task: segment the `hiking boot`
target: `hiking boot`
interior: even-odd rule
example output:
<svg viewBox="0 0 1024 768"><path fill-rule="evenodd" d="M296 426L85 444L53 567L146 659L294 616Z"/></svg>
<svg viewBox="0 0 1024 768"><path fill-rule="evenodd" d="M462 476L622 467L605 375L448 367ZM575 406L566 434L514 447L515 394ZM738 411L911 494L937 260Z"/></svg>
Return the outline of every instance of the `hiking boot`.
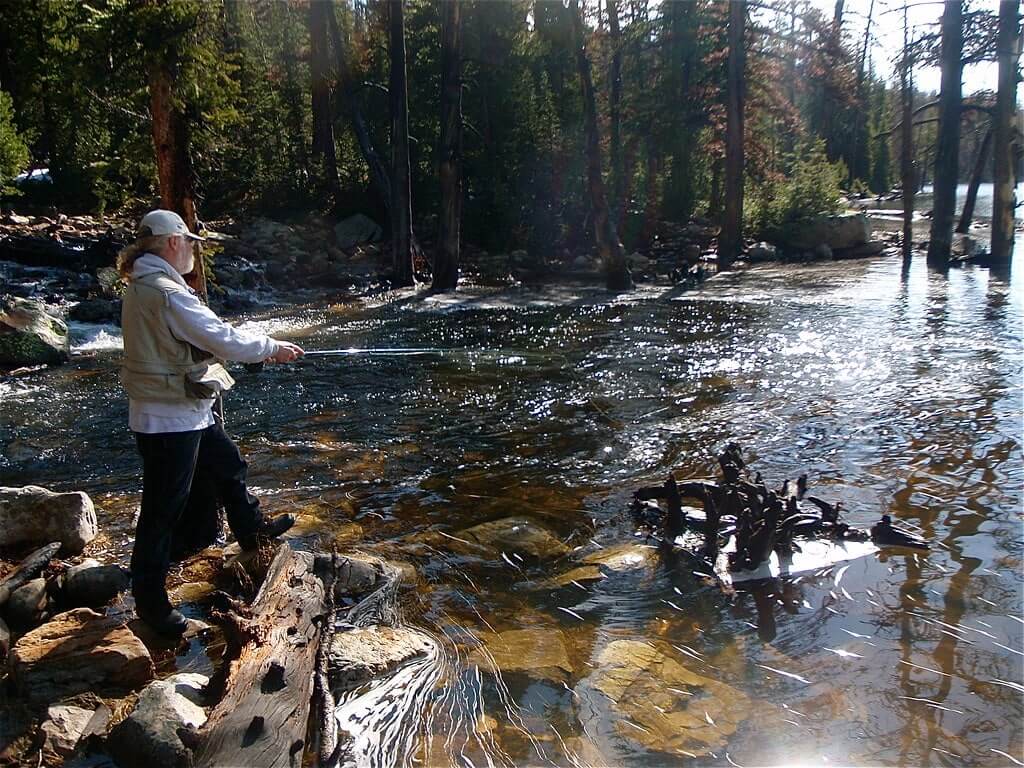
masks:
<svg viewBox="0 0 1024 768"><path fill-rule="evenodd" d="M149 627L157 633L164 636L173 637L181 636L188 627L188 621L184 615L177 610L172 608L169 612L158 614L137 610L140 619Z"/></svg>
<svg viewBox="0 0 1024 768"><path fill-rule="evenodd" d="M254 533L240 538L238 542L242 550L249 551L256 549L261 540L269 540L280 536L291 528L296 522L295 516L291 514L283 514L271 519L264 519Z"/></svg>

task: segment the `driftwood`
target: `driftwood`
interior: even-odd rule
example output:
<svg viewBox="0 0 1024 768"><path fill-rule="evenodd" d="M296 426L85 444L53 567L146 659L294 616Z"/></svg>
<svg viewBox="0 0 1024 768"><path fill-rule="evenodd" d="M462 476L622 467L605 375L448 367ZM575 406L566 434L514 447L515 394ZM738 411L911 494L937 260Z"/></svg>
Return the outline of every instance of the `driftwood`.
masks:
<svg viewBox="0 0 1024 768"><path fill-rule="evenodd" d="M324 578L326 597L326 604L321 635L314 673L314 699L319 740L318 751L318 764L321 768L336 765L338 756L338 728L335 719L335 701L329 681L329 665L330 653L334 632L334 621L335 607L334 586L340 564L338 554L334 552L331 558L331 568Z"/></svg>
<svg viewBox="0 0 1024 768"><path fill-rule="evenodd" d="M740 446L732 442L718 458L723 477L721 484L705 481L677 483L671 473L663 485L639 488L635 493L632 511L637 521L647 527L662 527L666 541L672 542L687 529L703 534L703 545L698 554L713 565L730 537L735 540L735 547L728 554L729 571L753 571L768 560L773 551L785 556L801 549L796 539L824 538L840 541L871 541L876 545L899 546L928 550L928 543L912 532L893 526L887 514L868 531L852 527L840 519L841 507L839 502L832 504L814 496L807 496L807 476L802 474L796 481L787 480L776 490L769 489L758 472L752 479L748 475ZM686 516L681 503L684 497L702 501L704 511L703 518ZM664 513L653 501L665 501Z"/></svg>
<svg viewBox="0 0 1024 768"><path fill-rule="evenodd" d="M61 548L61 542L53 542L36 550L26 557L12 573L0 581L0 605L5 604L12 593L21 586L35 578L42 572Z"/></svg>
<svg viewBox="0 0 1024 768"><path fill-rule="evenodd" d="M327 590L314 569L313 555L294 551L282 543L276 551L259 592L248 609L235 605L234 610L214 615L214 619L225 626L225 634L239 646L237 657L228 663L224 694L201 730L196 764L200 766L245 766L253 768L301 765L306 748L307 728L313 689L313 679L324 627L329 624Z"/></svg>

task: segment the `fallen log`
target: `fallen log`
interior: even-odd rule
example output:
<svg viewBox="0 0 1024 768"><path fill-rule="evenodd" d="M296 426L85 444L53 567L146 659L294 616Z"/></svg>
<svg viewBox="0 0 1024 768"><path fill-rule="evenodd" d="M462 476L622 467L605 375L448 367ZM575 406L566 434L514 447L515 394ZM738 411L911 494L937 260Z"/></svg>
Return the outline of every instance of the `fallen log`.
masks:
<svg viewBox="0 0 1024 768"><path fill-rule="evenodd" d="M0 581L0 606L6 603L11 594L17 589L32 580L38 577L61 548L61 542L53 542L36 550L26 557L12 573Z"/></svg>
<svg viewBox="0 0 1024 768"><path fill-rule="evenodd" d="M233 610L214 618L228 625L240 645L236 658L228 663L223 695L201 730L196 765L221 768L242 765L252 768L298 766L303 763L313 688L313 678L324 627L329 624L327 590L314 569L314 555L296 552L283 543L275 552L262 585L244 616Z"/></svg>

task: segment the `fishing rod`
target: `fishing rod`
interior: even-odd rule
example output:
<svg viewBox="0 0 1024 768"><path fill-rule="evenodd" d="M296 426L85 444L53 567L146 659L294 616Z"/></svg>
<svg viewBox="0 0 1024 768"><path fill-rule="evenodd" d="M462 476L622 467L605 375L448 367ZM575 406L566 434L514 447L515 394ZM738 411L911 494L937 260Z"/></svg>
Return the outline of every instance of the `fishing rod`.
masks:
<svg viewBox="0 0 1024 768"><path fill-rule="evenodd" d="M307 351L295 360L301 360L309 358L320 358L354 356L393 357L438 356L445 356L446 350L436 348L356 348L352 347L321 350L315 350ZM265 366L264 362L244 364L245 371L252 373L262 371Z"/></svg>

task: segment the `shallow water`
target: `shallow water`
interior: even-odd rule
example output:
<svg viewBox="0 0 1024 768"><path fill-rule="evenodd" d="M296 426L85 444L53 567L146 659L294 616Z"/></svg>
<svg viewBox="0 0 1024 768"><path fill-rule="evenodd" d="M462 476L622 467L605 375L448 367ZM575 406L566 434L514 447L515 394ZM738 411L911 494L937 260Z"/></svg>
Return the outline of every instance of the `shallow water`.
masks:
<svg viewBox="0 0 1024 768"><path fill-rule="evenodd" d="M468 289L455 298L404 298L310 307L245 319L271 332L288 333L308 348L415 347L451 350L441 355L323 359L241 376L228 401L228 423L250 460L252 481L269 510L301 514L300 546L355 546L415 565L421 581L406 594L405 619L441 639L439 654L344 707L341 718L362 730L351 759L359 764L562 765L1010 764L1024 760L1024 627L1022 611L1022 294L1020 281L971 267L936 276L917 264L903 280L897 260L758 268L717 277L693 294L646 288L614 299L591 289ZM686 557L663 555L635 535L626 507L639 485L714 474L714 453L732 439L744 445L751 467L775 482L807 471L815 494L843 502L850 522L868 526L886 511L934 542L926 555L891 550L730 596L705 581ZM0 382L0 480L90 491L100 508L106 550L126 558L140 471L116 379L116 341L81 327L81 346L94 355L58 370ZM524 518L577 552L557 558L534 557L515 538L491 549L465 546L467 527L505 517ZM602 579L544 583L580 565L584 555L639 544Z"/></svg>

